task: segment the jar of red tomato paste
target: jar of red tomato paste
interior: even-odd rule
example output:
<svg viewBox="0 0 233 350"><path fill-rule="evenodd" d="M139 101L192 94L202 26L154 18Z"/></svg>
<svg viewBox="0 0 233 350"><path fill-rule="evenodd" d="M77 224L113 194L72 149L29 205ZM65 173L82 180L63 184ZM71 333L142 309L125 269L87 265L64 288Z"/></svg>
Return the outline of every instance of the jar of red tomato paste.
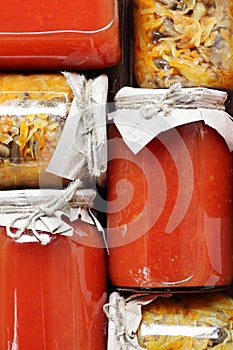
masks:
<svg viewBox="0 0 233 350"><path fill-rule="evenodd" d="M56 1L54 0L40 2L33 0L8 0L10 1L2 5L1 11L0 32L0 40L2 44L0 48L0 69L19 70L30 70L41 69L45 70L78 69L97 69L112 66L118 63L120 57L119 38L119 31L117 7L117 1L113 0L101 0L97 1L93 0L67 0Z"/></svg>
<svg viewBox="0 0 233 350"><path fill-rule="evenodd" d="M122 288L159 289L211 288L229 285L233 277L232 174L233 124L231 118L224 110L225 92L201 88L182 88L175 84L170 89L160 90L124 88L119 91L116 97L116 110L112 115L116 127L110 124L108 187L108 241L110 252L108 263L110 278L114 285Z"/></svg>
<svg viewBox="0 0 233 350"><path fill-rule="evenodd" d="M75 349L103 350L106 346L105 329L105 317L102 310L103 306L106 301L106 273L105 252L100 233L95 226L95 219L90 211L91 203L93 199L93 191L84 190L79 192L69 205L61 205L61 198L67 199L66 194L60 191L39 190L23 191L12 191L0 192L1 209L0 246L0 339L0 349L32 349L36 350ZM59 211L57 203L61 206Z"/></svg>

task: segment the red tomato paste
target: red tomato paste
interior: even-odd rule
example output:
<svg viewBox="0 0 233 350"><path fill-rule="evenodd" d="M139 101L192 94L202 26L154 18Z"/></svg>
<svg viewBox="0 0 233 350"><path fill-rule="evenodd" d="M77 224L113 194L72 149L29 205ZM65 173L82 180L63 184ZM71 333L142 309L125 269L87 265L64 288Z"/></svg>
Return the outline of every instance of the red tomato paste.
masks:
<svg viewBox="0 0 233 350"><path fill-rule="evenodd" d="M181 126L162 133L154 139L135 156L124 143L116 131L110 132L109 155L108 198L109 202L108 225L108 240L110 251L108 262L111 281L115 286L138 288L156 288L211 287L229 285L233 277L232 180L232 161L231 154L224 140L215 130L201 122L196 122ZM132 194L130 200L126 199L130 190ZM111 202L116 204L111 208Z"/></svg>
<svg viewBox="0 0 233 350"><path fill-rule="evenodd" d="M99 248L99 234L94 227L80 221L74 223L74 228L78 231L92 239L93 247L80 244L80 237L75 233L72 237L56 236L51 243L45 246L35 242L25 243L18 243L6 236L5 228L0 226L0 340L0 349L37 350L75 349L102 350L106 348L105 327L105 319L103 311L103 306L106 301L106 270L104 249Z"/></svg>
<svg viewBox="0 0 233 350"><path fill-rule="evenodd" d="M106 67L117 64L120 56L118 30L118 22L116 4L115 0L101 0L97 1L91 0L73 0L75 1L55 0L47 1L27 0L23 1L17 0L10 0L7 2L3 2L1 6L0 37L1 44L0 49L0 69L9 69L13 70L24 69L43 69L47 70L56 69L94 69Z"/></svg>

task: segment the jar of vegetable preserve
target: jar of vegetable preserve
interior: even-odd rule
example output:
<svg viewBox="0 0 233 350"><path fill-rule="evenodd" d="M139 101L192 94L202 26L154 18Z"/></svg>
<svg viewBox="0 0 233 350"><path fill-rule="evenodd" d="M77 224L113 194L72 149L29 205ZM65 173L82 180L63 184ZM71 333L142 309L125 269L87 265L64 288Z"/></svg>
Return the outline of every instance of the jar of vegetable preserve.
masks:
<svg viewBox="0 0 233 350"><path fill-rule="evenodd" d="M222 110L227 93L203 88L173 88L162 90L123 88L116 96L117 111L112 114L117 130L114 125L110 126L108 185L108 241L110 252L108 263L110 278L114 285L126 289L169 289L204 288L213 288L230 284L233 276L232 183L232 161L231 152L233 145L233 123L228 114Z"/></svg>
<svg viewBox="0 0 233 350"><path fill-rule="evenodd" d="M127 349L132 350L136 348L139 350L165 350L169 349L174 350L178 349L182 350L203 349L201 350L213 349L230 350L233 346L231 324L231 320L233 313L233 300L230 296L218 293L207 293L172 295L168 297L153 294L141 296L137 294L131 295L127 298L123 295L115 292L110 295L109 303L104 307L109 318L108 349L113 350L125 345Z"/></svg>
<svg viewBox="0 0 233 350"><path fill-rule="evenodd" d="M86 69L98 69L111 66L117 64L120 58L117 1L113 0L85 1L80 0L70 1L57 1L53 0L49 2L43 1L27 1L11 0L2 6L2 16L0 24L0 36L2 44L0 50L0 69L19 70L53 70L70 69L75 70Z"/></svg>
<svg viewBox="0 0 233 350"><path fill-rule="evenodd" d="M176 82L180 82L184 87L197 86L203 86L231 90L233 86L233 64L232 60L233 46L232 36L233 30L233 4L231 0L225 0L221 1L217 0L210 1L206 0L183 0L179 1L155 0L133 0L134 24L134 43L135 75L139 86L148 88L161 87L168 87Z"/></svg>
<svg viewBox="0 0 233 350"><path fill-rule="evenodd" d="M77 194L75 199L67 207L56 208L50 204L61 202L61 197L67 196L61 191L48 191L32 190L30 191L12 191L0 192L1 202L0 251L0 340L0 349L32 349L36 350L73 349L103 350L106 346L105 327L105 317L102 308L106 300L106 267L105 252L100 234L94 224L94 220L89 208L93 197L93 192L83 190ZM45 213L45 206L51 215ZM63 222L60 215L65 215ZM24 214L20 214L20 207ZM14 229L10 225L19 227ZM35 219L33 224L32 217Z"/></svg>
<svg viewBox="0 0 233 350"><path fill-rule="evenodd" d="M106 167L105 144L106 135L104 106L107 99L107 93L108 79L106 75L101 75L94 79L86 79L82 74L65 72L61 74L0 74L0 111L1 115L0 122L0 190L27 188L60 188L69 181L79 177L88 185L96 181L101 185L105 176ZM89 159L92 153L96 155L97 165L93 160L93 167L87 165L92 163ZM84 109L91 110L92 112L84 114ZM91 143L91 147L85 147L86 143ZM95 113L95 118L93 117L93 109ZM98 124L98 136L96 131ZM96 172L92 168L97 168Z"/></svg>

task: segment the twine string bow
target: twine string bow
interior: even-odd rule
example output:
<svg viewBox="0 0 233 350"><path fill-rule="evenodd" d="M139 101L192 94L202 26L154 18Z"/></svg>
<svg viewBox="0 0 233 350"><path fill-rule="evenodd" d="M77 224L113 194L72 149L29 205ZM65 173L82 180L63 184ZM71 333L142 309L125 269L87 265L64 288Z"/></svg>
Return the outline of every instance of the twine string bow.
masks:
<svg viewBox="0 0 233 350"><path fill-rule="evenodd" d="M31 206L25 206L22 208L16 205L12 206L4 206L0 207L0 213L9 214L17 212L22 213L19 217L15 218L11 223L7 225L6 230L8 237L15 239L20 238L25 231L29 227L35 237L44 245L49 243L50 239L48 235L43 235L38 233L36 229L36 224L39 219L45 216L50 217L54 216L58 210L61 210L68 206L73 197L75 193L82 185L81 181L78 179L69 184L69 185L60 198L56 197L49 201L45 204L35 207ZM25 220L23 226L19 228L14 232L12 230L16 223L21 220Z"/></svg>
<svg viewBox="0 0 233 350"><path fill-rule="evenodd" d="M225 106L218 103L206 101L202 99L198 95L188 93L182 89L182 86L178 83L171 85L162 96L154 98L150 95L147 97L144 96L143 98L139 97L129 101L125 100L117 101L116 105L118 109L140 109L142 116L146 119L150 119L158 114L162 112L164 116L169 115L175 109L196 109L200 108L211 109L225 110Z"/></svg>
<svg viewBox="0 0 233 350"><path fill-rule="evenodd" d="M92 97L93 89L93 79L86 80L84 76L78 76L78 84L77 81L77 75L65 72L63 73L67 80L67 82L70 86L73 92L76 99L76 103L78 108L81 112L81 121L83 129L83 140L85 149L84 150L86 154L86 159L88 170L90 175L94 177L99 177L101 174L97 153L97 149L98 143L94 117L94 102Z"/></svg>
<svg viewBox="0 0 233 350"><path fill-rule="evenodd" d="M118 294L115 298L113 303L109 303L105 305L104 306L104 311L107 317L114 325L115 335L120 344L121 350L128 350L128 345L129 345L135 349L140 349L140 347L136 346L134 342L133 341L135 337L135 334L130 334L127 329L126 312L126 301L119 295Z"/></svg>

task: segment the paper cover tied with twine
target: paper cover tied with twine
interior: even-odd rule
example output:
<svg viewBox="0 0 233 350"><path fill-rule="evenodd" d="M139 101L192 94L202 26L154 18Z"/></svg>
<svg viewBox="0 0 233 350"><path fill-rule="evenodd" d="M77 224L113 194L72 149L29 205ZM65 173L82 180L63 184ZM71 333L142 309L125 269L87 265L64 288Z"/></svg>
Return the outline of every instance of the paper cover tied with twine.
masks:
<svg viewBox="0 0 233 350"><path fill-rule="evenodd" d="M168 89L149 89L125 87L118 91L115 97L116 105L116 111L109 114L109 118L114 120L115 124L129 148L136 154L154 138L160 133L181 125L197 121L201 121L213 128L224 138L230 150L233 151L233 122L229 114L226 113L224 104L227 97L227 93L221 91L204 88L183 88L178 84L174 84Z"/></svg>
<svg viewBox="0 0 233 350"><path fill-rule="evenodd" d="M63 214L72 223L73 221L80 220L89 224L96 226L97 230L104 234L102 227L92 212L96 191L89 189L80 189L82 183L78 180L74 180L65 190L53 189L38 189L7 191L0 191L0 226L6 227L6 233L10 238L14 239L18 242L38 242L45 245L49 243L54 235L72 236L74 232L72 225L63 220ZM105 241L101 246L105 247Z"/></svg>
<svg viewBox="0 0 233 350"><path fill-rule="evenodd" d="M159 350L178 349L187 350L200 349L205 350L209 349L222 350L232 349L233 343L232 319L233 311L233 300L230 296L217 293L179 294L175 295L167 294L154 294L146 295L134 294L127 298L115 292L110 295L109 303L104 306L104 310L107 315L109 321L108 334L108 350L139 350L148 349Z"/></svg>
<svg viewBox="0 0 233 350"><path fill-rule="evenodd" d="M160 295L136 294L132 294L129 298L125 298L117 292L110 294L109 303L104 306L104 310L107 316L108 320L108 350L132 350L139 349L143 350L143 348L139 346L137 335L137 331L139 327L142 317L142 307L150 303ZM170 293L165 296L169 297Z"/></svg>
<svg viewBox="0 0 233 350"><path fill-rule="evenodd" d="M62 133L59 140L55 151L46 171L65 178L72 180L80 178L84 181L91 181L95 179L102 185L107 166L106 124L106 105L108 89L108 79L106 75L102 75L94 79L86 79L82 74L63 72L64 75L74 94L74 98Z"/></svg>

